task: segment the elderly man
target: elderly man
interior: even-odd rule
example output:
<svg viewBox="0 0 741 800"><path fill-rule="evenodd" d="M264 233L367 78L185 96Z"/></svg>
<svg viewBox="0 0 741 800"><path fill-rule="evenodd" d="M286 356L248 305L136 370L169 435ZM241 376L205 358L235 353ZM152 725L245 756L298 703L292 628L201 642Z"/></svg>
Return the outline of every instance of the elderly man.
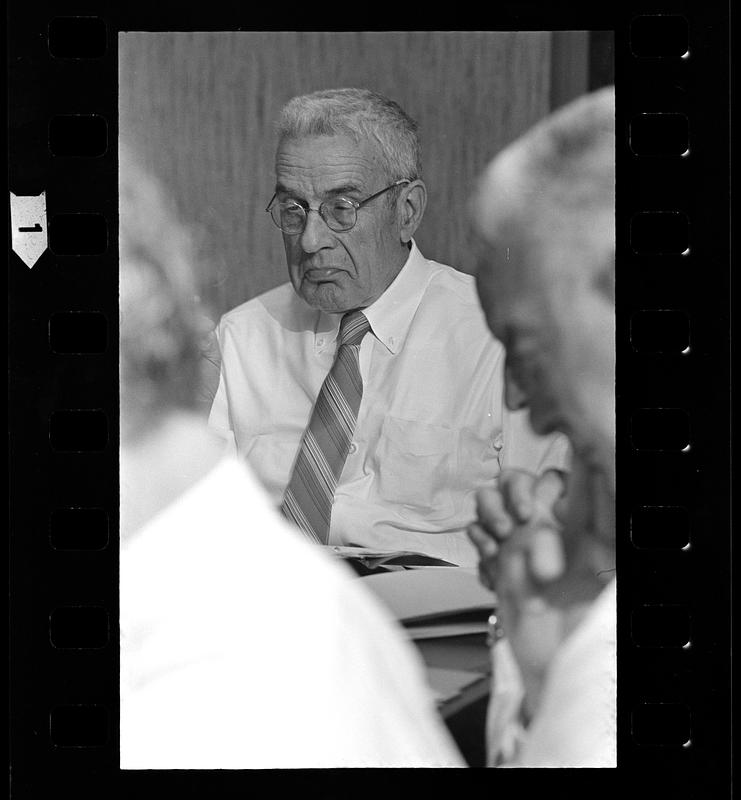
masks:
<svg viewBox="0 0 741 800"><path fill-rule="evenodd" d="M506 149L489 166L471 205L474 224L483 246L477 284L490 327L507 348L508 401L513 409L527 406L533 429L542 434L558 430L568 435L575 455L565 499L552 473L540 479L505 473L498 488L478 495L479 521L469 532L480 553L482 578L499 593L501 623L521 673L524 687L524 717L529 724L518 749L506 734L507 691L495 681L505 682L511 674L504 648L494 657L495 679L490 715L491 763L509 759L511 764L551 766L615 766L615 664L614 491L614 91L607 89L576 101L548 118Z"/></svg>
<svg viewBox="0 0 741 800"><path fill-rule="evenodd" d="M421 179L416 125L396 103L365 89L338 89L293 98L280 114L275 193L267 208L284 241L291 281L226 313L218 329L223 369L209 420L212 427L234 441L286 515L318 543L417 551L461 565L476 566L476 553L464 531L475 516L475 489L495 482L503 466L515 466L532 474L563 468L567 444L563 438L533 436L521 412L510 413L503 405L503 349L488 333L471 277L424 258L412 240L424 213L428 193Z"/></svg>
<svg viewBox="0 0 741 800"><path fill-rule="evenodd" d="M277 513L247 466L224 453L223 442L208 429L197 412L200 359L189 236L172 216L162 191L124 152L120 160L121 234L121 502L120 601L121 664L120 759L122 769L247 769L268 768L465 766L435 708L419 655L404 638L396 623L352 575L308 542Z"/></svg>

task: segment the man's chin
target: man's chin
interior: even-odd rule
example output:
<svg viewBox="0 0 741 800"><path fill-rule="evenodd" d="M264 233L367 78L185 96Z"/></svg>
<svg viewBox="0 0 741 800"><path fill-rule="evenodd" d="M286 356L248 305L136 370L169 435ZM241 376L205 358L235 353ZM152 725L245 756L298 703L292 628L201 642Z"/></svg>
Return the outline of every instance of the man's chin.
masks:
<svg viewBox="0 0 741 800"><path fill-rule="evenodd" d="M309 306L328 314L339 314L350 310L352 306L336 283L327 281L319 283L304 281L298 293Z"/></svg>

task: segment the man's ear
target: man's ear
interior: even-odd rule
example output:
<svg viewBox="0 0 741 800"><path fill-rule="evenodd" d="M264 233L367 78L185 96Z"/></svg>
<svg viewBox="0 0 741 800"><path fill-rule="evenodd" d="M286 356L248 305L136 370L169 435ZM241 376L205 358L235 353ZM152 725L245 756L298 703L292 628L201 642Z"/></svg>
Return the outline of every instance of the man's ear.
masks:
<svg viewBox="0 0 741 800"><path fill-rule="evenodd" d="M406 244L410 242L421 222L426 207L427 197L426 186L422 180L417 179L403 187L400 193L397 205L400 223L400 238L402 243Z"/></svg>

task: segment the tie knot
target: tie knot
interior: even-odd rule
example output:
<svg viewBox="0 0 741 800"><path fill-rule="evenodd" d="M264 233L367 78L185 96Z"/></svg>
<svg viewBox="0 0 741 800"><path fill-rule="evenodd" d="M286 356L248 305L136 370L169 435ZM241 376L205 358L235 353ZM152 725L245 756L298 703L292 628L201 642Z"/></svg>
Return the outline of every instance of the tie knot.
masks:
<svg viewBox="0 0 741 800"><path fill-rule="evenodd" d="M366 334L370 329L370 324L364 314L360 311L353 311L345 314L341 320L338 339L339 339L339 346L346 345L359 345Z"/></svg>

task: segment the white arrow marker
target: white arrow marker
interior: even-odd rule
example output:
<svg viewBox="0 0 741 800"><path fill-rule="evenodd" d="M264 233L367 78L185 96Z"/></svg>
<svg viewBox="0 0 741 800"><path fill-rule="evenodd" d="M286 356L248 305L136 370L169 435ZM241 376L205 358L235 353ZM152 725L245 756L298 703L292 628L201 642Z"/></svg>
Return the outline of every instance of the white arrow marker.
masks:
<svg viewBox="0 0 741 800"><path fill-rule="evenodd" d="M17 196L10 191L12 243L12 248L29 268L33 266L48 247L48 241L45 191L35 196Z"/></svg>

